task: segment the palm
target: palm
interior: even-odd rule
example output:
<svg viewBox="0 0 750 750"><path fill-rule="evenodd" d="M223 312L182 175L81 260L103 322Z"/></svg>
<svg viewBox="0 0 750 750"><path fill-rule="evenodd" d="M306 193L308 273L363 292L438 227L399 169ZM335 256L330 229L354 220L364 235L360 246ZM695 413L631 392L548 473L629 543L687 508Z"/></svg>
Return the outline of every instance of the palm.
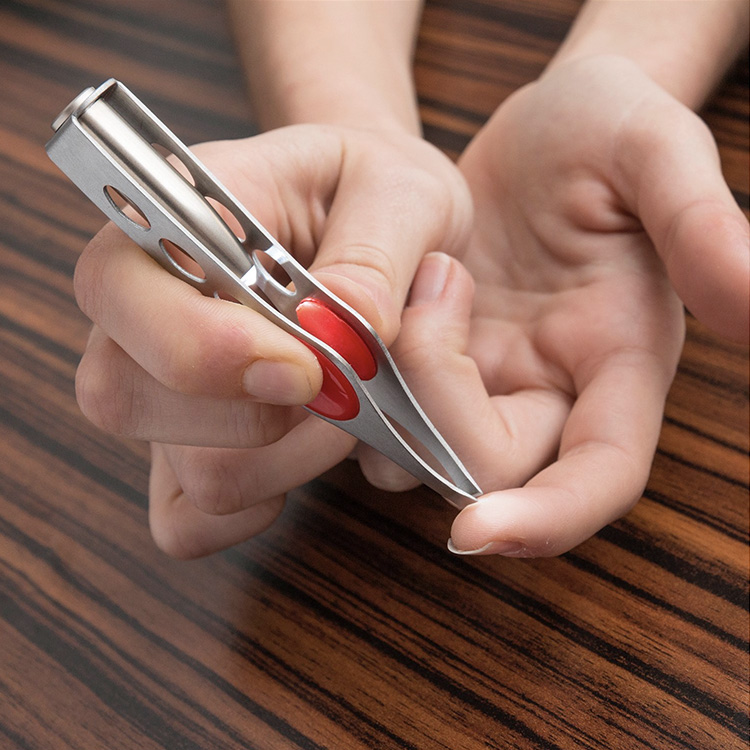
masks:
<svg viewBox="0 0 750 750"><path fill-rule="evenodd" d="M627 71L615 96L610 91L613 73L598 75L580 67L524 88L504 103L471 144L458 163L472 191L475 208L475 232L461 260L475 281L473 304L467 278L444 293L440 305L408 308L399 347L420 399L477 478L488 497L460 514L452 530L462 549L483 548L489 538L505 545L489 550L518 555L560 554L628 510L642 494L659 434L664 403L676 367L684 334L684 313L661 258L665 257L672 279L679 274L679 254L691 249L685 241L676 249L672 240L694 203L683 210L681 196L706 189L699 179L688 183L687 155L720 173L695 117L639 73ZM665 129L665 116L682 125L685 143L667 144L651 137ZM440 336L453 354L439 362L434 352ZM685 162L685 174L666 173L666 167ZM440 383L419 372L439 371ZM470 319L462 324L455 321L470 312Z"/></svg>
<svg viewBox="0 0 750 750"><path fill-rule="evenodd" d="M571 107L568 92L559 91L556 101L536 84L508 101L475 139L461 160L461 168L473 190L477 215L474 239L463 260L477 284L468 352L476 362L488 392L500 409L506 409L507 396L532 396L538 405L538 427L533 438L545 449L535 451L536 464L542 463L556 447L569 407L603 364L636 351L659 359L666 373L674 370L683 334L683 318L680 304L648 236L607 180L616 124L599 117L600 132L589 129L585 138L576 138L575 124L578 118L592 126L598 120ZM544 97L547 115L538 128L528 128L528 114L538 98ZM523 474L536 467L524 466Z"/></svg>

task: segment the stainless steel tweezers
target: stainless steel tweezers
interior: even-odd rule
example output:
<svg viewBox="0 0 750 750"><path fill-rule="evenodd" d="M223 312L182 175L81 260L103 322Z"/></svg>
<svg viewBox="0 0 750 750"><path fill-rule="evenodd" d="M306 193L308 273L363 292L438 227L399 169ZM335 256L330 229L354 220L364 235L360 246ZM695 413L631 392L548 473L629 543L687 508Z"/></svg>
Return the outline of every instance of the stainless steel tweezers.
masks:
<svg viewBox="0 0 750 750"><path fill-rule="evenodd" d="M381 452L460 509L482 494L479 487L412 396L384 344L367 321L313 278L209 172L180 141L121 83L111 78L96 89L85 89L53 121L54 135L46 146L50 158L105 215L168 271L207 295L233 300L255 310L313 349L323 369L324 383L320 395L305 408ZM236 221L236 232L220 216L214 206L222 206Z"/></svg>

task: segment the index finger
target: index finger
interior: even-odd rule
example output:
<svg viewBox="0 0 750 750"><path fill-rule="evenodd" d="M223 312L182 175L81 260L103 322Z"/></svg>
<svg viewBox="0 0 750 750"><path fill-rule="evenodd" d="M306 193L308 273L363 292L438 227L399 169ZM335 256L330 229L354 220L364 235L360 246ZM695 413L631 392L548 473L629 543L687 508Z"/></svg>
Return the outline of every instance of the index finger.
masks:
<svg viewBox="0 0 750 750"><path fill-rule="evenodd" d="M145 370L165 386L180 393L221 397L256 396L251 368L257 361L268 360L285 369L291 403L307 403L318 391L322 375L314 355L302 344L261 315L242 305L203 295L198 291L165 271L113 225L107 225L89 244L80 257L74 278L77 301L83 312L102 329Z"/></svg>
<svg viewBox="0 0 750 750"><path fill-rule="evenodd" d="M660 430L665 399L671 378L657 352L629 349L611 357L597 372L577 399L564 429L558 460L536 475L521 488L488 493L459 514L453 524L449 549L458 554L499 554L516 557L554 556L566 552L629 511L640 498L647 481Z"/></svg>

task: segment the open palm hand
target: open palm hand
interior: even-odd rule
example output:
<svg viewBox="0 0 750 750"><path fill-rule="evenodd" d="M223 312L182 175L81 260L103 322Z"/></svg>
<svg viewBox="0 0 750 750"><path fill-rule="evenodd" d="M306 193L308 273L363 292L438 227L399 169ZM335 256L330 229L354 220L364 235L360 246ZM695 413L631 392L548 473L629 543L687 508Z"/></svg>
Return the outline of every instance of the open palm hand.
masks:
<svg viewBox="0 0 750 750"><path fill-rule="evenodd" d="M517 93L503 104L461 157L460 167L472 190L476 212L474 236L462 260L470 275L454 260L443 255L427 256L415 281L395 352L418 397L488 494L457 516L452 533L453 550L527 556L561 554L629 510L643 493L659 434L664 402L676 368L684 336L683 302L706 323L734 338L747 338L748 226L722 178L714 144L703 123L630 64L614 57L569 64ZM362 466L374 483L394 487L409 481L372 452L362 450Z"/></svg>

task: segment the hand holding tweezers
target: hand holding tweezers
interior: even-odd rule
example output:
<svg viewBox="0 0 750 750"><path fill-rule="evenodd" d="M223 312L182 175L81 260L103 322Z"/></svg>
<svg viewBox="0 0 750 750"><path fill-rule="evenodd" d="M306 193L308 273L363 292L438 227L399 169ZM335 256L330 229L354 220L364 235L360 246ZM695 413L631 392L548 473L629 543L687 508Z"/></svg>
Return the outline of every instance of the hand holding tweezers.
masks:
<svg viewBox="0 0 750 750"><path fill-rule="evenodd" d="M200 290L205 295L230 298L255 310L313 349L323 370L324 382L320 395L305 408L377 449L460 509L471 503L482 491L412 396L384 344L367 321L313 278L210 173L191 153L124 85L112 79L95 89L86 89L65 108L52 124L55 134L46 146L49 156L104 214L169 272ZM207 200L216 201L235 218L244 236L238 237ZM433 457L430 464L403 438L393 421L402 427ZM201 267L201 276L182 266L172 248L177 247ZM160 147L181 162L189 177L184 176L154 146ZM129 208L123 209L114 199L122 198Z"/></svg>

